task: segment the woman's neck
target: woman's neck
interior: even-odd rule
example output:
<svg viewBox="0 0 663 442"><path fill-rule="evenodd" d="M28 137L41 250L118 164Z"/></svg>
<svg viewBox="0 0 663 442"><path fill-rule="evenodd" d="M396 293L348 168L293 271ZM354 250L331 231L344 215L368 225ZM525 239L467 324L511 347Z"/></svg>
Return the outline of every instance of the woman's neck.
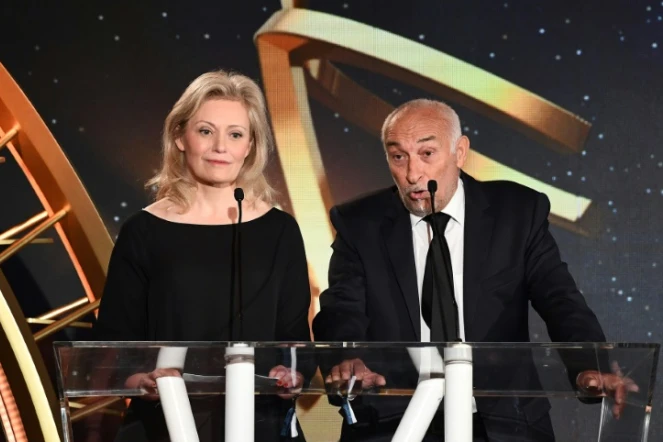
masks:
<svg viewBox="0 0 663 442"><path fill-rule="evenodd" d="M191 224L212 225L237 223L239 213L238 204L234 196L235 185L222 188L205 188L201 186L192 192L189 206L186 210L174 201L166 198L156 202L145 209L149 212L170 221ZM272 207L259 199L253 199L249 191L242 203L242 221L249 221L257 218L268 212Z"/></svg>
<svg viewBox="0 0 663 442"><path fill-rule="evenodd" d="M208 224L224 224L237 222L238 216L238 203L234 197L234 192L235 186L226 186L219 188L199 185L193 194L189 209L183 216L195 223Z"/></svg>

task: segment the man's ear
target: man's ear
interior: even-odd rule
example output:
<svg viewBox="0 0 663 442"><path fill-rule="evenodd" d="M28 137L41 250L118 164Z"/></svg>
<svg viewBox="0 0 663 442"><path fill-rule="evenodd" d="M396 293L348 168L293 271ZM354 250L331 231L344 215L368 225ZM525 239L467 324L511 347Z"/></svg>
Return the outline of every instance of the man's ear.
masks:
<svg viewBox="0 0 663 442"><path fill-rule="evenodd" d="M470 147L470 142L468 136L462 135L456 143L456 149L455 153L456 159L456 164L459 169L463 167L465 163Z"/></svg>

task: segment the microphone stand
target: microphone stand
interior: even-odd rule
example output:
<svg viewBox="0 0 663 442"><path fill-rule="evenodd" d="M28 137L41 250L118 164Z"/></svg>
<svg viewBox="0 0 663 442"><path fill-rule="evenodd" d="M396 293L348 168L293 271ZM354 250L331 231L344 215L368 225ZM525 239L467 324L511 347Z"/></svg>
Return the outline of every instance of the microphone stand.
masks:
<svg viewBox="0 0 663 442"><path fill-rule="evenodd" d="M427 387L430 391L422 390L422 396L427 391L429 395L437 388L438 394L442 389L442 394L436 397L447 396L444 405L444 418L445 440L466 441L471 441L473 436L472 409L473 384L472 347L461 341L459 328L460 324L457 304L454 296L453 303L456 320L456 331L458 335L455 343L444 348L444 379L442 386L438 385ZM431 196L431 205L432 215L435 215L434 200L437 184L436 180L429 180L427 184L428 190ZM436 231L435 223L432 222L434 237L441 233ZM413 408L412 413L416 413L417 409ZM433 404L433 400L427 399Z"/></svg>
<svg viewBox="0 0 663 442"><path fill-rule="evenodd" d="M254 441L255 404L255 349L245 342L235 342L228 345L225 356L226 365L225 394L225 440L244 442ZM236 234L234 257L236 262L233 276L236 282L233 287L232 299L237 297L239 309L239 335L237 341L245 338L243 331L243 311L241 253L241 232L243 189L237 187L234 191L234 197L238 204L238 219ZM234 307L230 311L233 319L230 325L230 340L234 341Z"/></svg>
<svg viewBox="0 0 663 442"><path fill-rule="evenodd" d="M238 316L239 323L237 340L242 340L244 336L243 329L243 306L242 279L241 238L242 208L242 202L244 198L244 192L242 188L236 188L234 191L234 197L238 204L238 220L236 228L235 255L235 271L234 278L235 280L233 297L237 300L239 309ZM231 341L235 336L234 324L231 324ZM234 311L230 311L233 318L234 316Z"/></svg>
<svg viewBox="0 0 663 442"><path fill-rule="evenodd" d="M472 347L462 342L456 342L445 347L443 362L438 351L432 357L436 371L441 371L438 376L423 380L419 382L391 442L408 442L414 440L422 440L442 400L446 396L444 403L444 418L445 440L452 440L460 442L472 442L473 434L472 407L473 385ZM431 212L435 216L435 208L434 201L437 184L436 180L430 180L427 185L431 200ZM420 348L408 348L411 358L416 366L420 366L419 354ZM435 223L431 222L434 238L438 235ZM454 299L457 319L458 313L456 304ZM442 362L445 368L440 370Z"/></svg>
<svg viewBox="0 0 663 442"><path fill-rule="evenodd" d="M427 188L429 192L430 196L431 206L431 216L434 217L435 213L435 194L437 190L437 182L434 180L429 180L427 184ZM458 308L457 303L454 296L452 300L454 308L454 312L456 319L456 332L458 336L455 341L458 342L463 342L460 338L460 329L459 331L460 324L459 319ZM440 234L444 235L444 232L438 232L435 222L432 220L431 225L433 232L434 238L438 238L439 241L442 237L438 236ZM435 283L435 280L432 282Z"/></svg>

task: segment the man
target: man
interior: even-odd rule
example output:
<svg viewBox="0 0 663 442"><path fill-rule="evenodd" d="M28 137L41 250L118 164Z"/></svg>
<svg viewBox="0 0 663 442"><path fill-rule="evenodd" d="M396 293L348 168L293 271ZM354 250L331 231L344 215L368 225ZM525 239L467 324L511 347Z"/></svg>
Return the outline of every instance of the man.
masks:
<svg viewBox="0 0 663 442"><path fill-rule="evenodd" d="M549 201L545 195L515 183L503 181L480 183L462 171L470 146L469 139L462 134L457 114L447 104L420 98L402 105L388 116L383 125L382 138L390 170L396 186L333 208L329 214L337 233L329 270L329 288L320 297L321 312L314 319L313 330L316 341L366 341L421 342L461 339L468 342L529 342L528 308L529 302L546 322L551 339L556 342L605 341L605 335L561 259L557 246L548 229ZM532 398L477 398L474 425L475 440L503 440L554 441L547 400ZM401 399L365 397L354 406L358 422L352 426L344 422L341 440L390 440L406 405ZM377 368L359 359L345 361L332 369L326 381L346 379L352 374L366 387L385 385L389 363L379 363ZM445 273L444 260L449 263L447 286L458 313L455 318L430 307L431 301L439 308L434 287L446 284L439 277ZM508 381L517 389L540 384L533 363L530 359L516 365ZM445 213L444 246L436 244L431 224L431 200L427 188L429 180L436 180L438 187L434 202L436 210ZM611 385L591 372L582 387L599 387L610 390L627 388L620 379L610 378ZM450 334L441 333L435 319L455 323ZM428 257L434 243L437 251L437 261ZM446 246L446 255L439 253Z"/></svg>

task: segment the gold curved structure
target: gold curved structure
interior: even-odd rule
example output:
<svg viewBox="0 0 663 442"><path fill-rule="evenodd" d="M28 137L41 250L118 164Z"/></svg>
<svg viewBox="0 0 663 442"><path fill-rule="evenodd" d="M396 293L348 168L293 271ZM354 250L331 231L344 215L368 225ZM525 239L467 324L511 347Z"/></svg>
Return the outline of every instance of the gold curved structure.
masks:
<svg viewBox="0 0 663 442"><path fill-rule="evenodd" d="M75 321L96 309L102 292L113 242L94 205L66 156L37 112L4 67L0 63L0 148L8 151L24 174L44 210L0 234L0 240L10 245L0 253L0 266L30 243L40 243L39 234L53 227L69 256L87 296L29 320L34 323L49 324L33 334L6 279L0 271L0 351L2 358L0 369L0 395L5 409L18 410L11 419L0 416L5 434L11 434L18 440L55 442L60 440L61 426L59 406L36 342L68 326L75 325L88 326Z"/></svg>
<svg viewBox="0 0 663 442"><path fill-rule="evenodd" d="M581 150L591 125L575 115L520 87L483 70L434 49L383 30L341 17L291 6L301 6L303 2L284 2L283 9L274 13L255 35L266 94L291 205L302 228L308 258L311 264L313 292L318 293L327 288L324 280L331 252L332 230L326 214L333 204L307 100L311 96L369 132L378 135L383 121L393 107L348 78L331 63L337 62L365 69L420 88L425 91L464 106L523 133L534 140L562 153L575 153ZM585 233L576 223L585 215L591 203L589 199L565 191L537 180L472 150L469 155L465 170L480 180L507 178L546 193L551 201L551 221L565 228Z"/></svg>
<svg viewBox="0 0 663 442"><path fill-rule="evenodd" d="M56 442L60 441L59 431L60 427L57 398L48 378L48 374L34 339L31 339L31 333L19 306L3 274L0 271L0 325L2 330L0 334L0 351L2 351L2 383L0 387L2 391L2 401L7 408L17 410L13 417L2 423L5 434L13 434L18 440Z"/></svg>

